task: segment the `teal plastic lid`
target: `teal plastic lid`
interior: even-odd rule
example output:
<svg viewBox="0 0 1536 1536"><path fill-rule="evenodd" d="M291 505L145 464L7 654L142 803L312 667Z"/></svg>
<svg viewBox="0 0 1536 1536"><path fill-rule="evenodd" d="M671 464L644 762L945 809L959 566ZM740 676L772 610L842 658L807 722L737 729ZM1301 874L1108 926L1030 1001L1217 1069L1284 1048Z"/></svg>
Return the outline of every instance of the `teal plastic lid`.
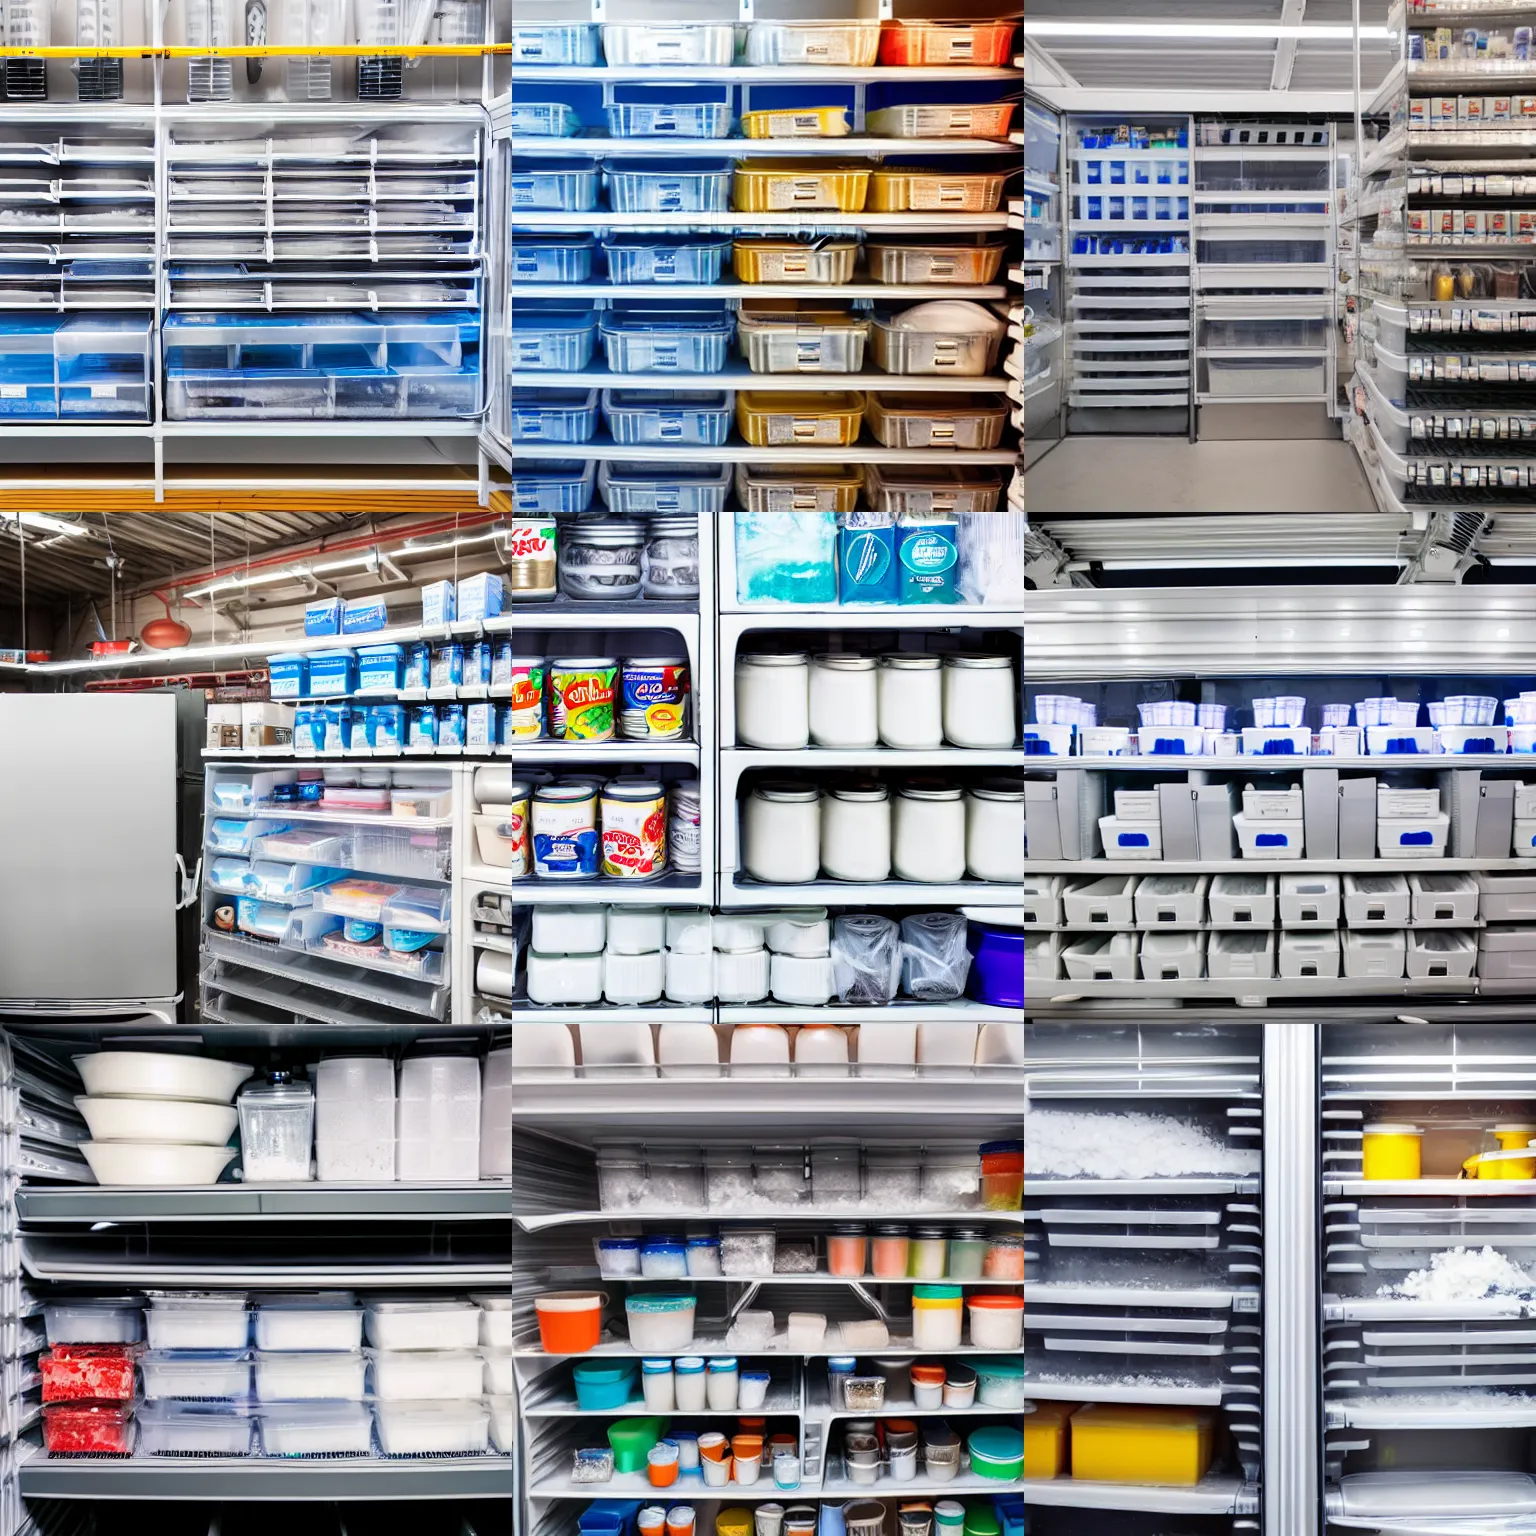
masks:
<svg viewBox="0 0 1536 1536"><path fill-rule="evenodd" d="M576 1380L593 1385L614 1383L632 1376L633 1368L632 1362L622 1361L617 1363L598 1362L580 1363L573 1366L573 1376Z"/></svg>
<svg viewBox="0 0 1536 1536"><path fill-rule="evenodd" d="M962 1299L964 1289L959 1285L931 1284L920 1284L913 1287L914 1299L945 1300Z"/></svg>
<svg viewBox="0 0 1536 1536"><path fill-rule="evenodd" d="M626 1297L626 1312L643 1314L654 1313L671 1313L694 1309L696 1305L696 1297L689 1295L644 1295Z"/></svg>
<svg viewBox="0 0 1536 1536"><path fill-rule="evenodd" d="M1000 1357L973 1360L972 1364L978 1375L1013 1380L1023 1379L1024 1371L1023 1360L1014 1358Z"/></svg>
<svg viewBox="0 0 1536 1536"><path fill-rule="evenodd" d="M969 1436L968 1445L973 1458L978 1456L989 1461L1006 1462L1021 1459L1023 1455L1023 1430L1005 1426L993 1426L976 1430Z"/></svg>

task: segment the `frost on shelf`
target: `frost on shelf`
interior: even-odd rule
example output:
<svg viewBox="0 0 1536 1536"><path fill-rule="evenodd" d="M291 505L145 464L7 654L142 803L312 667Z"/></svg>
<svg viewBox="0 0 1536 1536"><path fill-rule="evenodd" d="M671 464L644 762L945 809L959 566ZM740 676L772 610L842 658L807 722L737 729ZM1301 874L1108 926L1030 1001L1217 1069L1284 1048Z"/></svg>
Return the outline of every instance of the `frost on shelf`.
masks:
<svg viewBox="0 0 1536 1536"><path fill-rule="evenodd" d="M1398 1284L1379 1288L1377 1297L1441 1303L1469 1302L1497 1296L1519 1296L1529 1300L1536 1292L1536 1284L1529 1273L1492 1247L1473 1249L1458 1247L1432 1254L1429 1268L1412 1271Z"/></svg>
<svg viewBox="0 0 1536 1536"><path fill-rule="evenodd" d="M1390 1410L1395 1414L1421 1414L1425 1416L1484 1413L1513 1410L1522 1411L1536 1407L1536 1396L1525 1393L1472 1389L1459 1391L1429 1392L1385 1392L1358 1394L1331 1402L1329 1406L1344 1411Z"/></svg>
<svg viewBox="0 0 1536 1536"><path fill-rule="evenodd" d="M1198 1123L1163 1116L1140 1113L1031 1110L1025 1105L1025 1168L1034 1177L1141 1179L1150 1177L1249 1176L1260 1172L1259 1151L1231 1146Z"/></svg>

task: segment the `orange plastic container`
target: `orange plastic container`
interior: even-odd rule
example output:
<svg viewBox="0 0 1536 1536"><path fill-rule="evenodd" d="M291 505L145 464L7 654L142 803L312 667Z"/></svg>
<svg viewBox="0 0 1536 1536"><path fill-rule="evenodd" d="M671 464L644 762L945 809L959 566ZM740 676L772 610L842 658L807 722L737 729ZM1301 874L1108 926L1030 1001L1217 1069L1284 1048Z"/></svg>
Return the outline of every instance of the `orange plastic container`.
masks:
<svg viewBox="0 0 1536 1536"><path fill-rule="evenodd" d="M602 1310L607 1298L606 1293L594 1291L578 1292L550 1292L535 1298L542 1348L549 1354L574 1354L588 1352L600 1343Z"/></svg>
<svg viewBox="0 0 1536 1536"><path fill-rule="evenodd" d="M1010 20L989 22L892 21L882 29L879 57L880 64L896 66L965 65L999 67L1008 64L1016 23Z"/></svg>
<svg viewBox="0 0 1536 1536"><path fill-rule="evenodd" d="M984 1145L981 1150L981 1187L982 1207L991 1210L1019 1210L1022 1206L1024 1163L1022 1146L1020 1142L1004 1141Z"/></svg>

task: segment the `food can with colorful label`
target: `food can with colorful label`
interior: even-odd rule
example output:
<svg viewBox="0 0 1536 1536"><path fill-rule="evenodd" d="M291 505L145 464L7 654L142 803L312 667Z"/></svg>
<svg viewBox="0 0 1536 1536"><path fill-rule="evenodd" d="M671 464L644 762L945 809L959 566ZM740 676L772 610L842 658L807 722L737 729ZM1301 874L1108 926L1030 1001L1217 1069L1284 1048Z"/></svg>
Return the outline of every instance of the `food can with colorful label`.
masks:
<svg viewBox="0 0 1536 1536"><path fill-rule="evenodd" d="M538 788L532 799L532 839L535 875L551 879L591 879L597 876L599 861L599 838L596 819L597 795L595 788L587 782L563 780Z"/></svg>
<svg viewBox="0 0 1536 1536"><path fill-rule="evenodd" d="M509 551L507 579L508 596L514 601L551 601L557 594L557 550L558 526L552 514L543 515L514 517L509 532Z"/></svg>
<svg viewBox="0 0 1536 1536"><path fill-rule="evenodd" d="M511 787L510 824L511 830L511 858L510 877L515 879L527 877L530 865L530 834L531 784L523 780L513 780Z"/></svg>
<svg viewBox="0 0 1536 1536"><path fill-rule="evenodd" d="M625 658L622 663L623 710L620 719L623 737L631 740L670 739L680 736L684 728L690 669L685 661L675 658Z"/></svg>
<svg viewBox="0 0 1536 1536"><path fill-rule="evenodd" d="M637 776L613 779L603 789L601 807L602 829L602 874L615 878L646 879L662 875L666 869L666 798L661 782Z"/></svg>
<svg viewBox="0 0 1536 1536"><path fill-rule="evenodd" d="M611 740L615 737L615 706L619 672L616 660L610 657L587 657L551 661L549 665L550 735L555 738L600 742Z"/></svg>
<svg viewBox="0 0 1536 1536"><path fill-rule="evenodd" d="M538 740L544 734L544 711L546 687L546 665L543 657L513 656L511 662L511 738L518 741Z"/></svg>

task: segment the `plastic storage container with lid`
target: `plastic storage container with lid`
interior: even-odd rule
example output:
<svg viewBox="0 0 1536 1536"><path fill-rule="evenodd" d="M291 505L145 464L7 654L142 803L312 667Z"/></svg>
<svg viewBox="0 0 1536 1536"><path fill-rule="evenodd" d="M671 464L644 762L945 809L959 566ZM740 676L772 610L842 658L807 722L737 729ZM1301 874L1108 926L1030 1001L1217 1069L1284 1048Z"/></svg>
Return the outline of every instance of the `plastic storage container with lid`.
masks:
<svg viewBox="0 0 1536 1536"><path fill-rule="evenodd" d="M915 240L888 237L868 240L864 249L870 281L891 284L930 283L980 284L992 282L1000 271L1005 248L1002 242L978 237L973 242L924 239Z"/></svg>
<svg viewBox="0 0 1536 1536"><path fill-rule="evenodd" d="M508 437L513 442L540 442L585 443L595 435L598 419L598 390L524 389L510 392L508 416Z"/></svg>
<svg viewBox="0 0 1536 1536"><path fill-rule="evenodd" d="M580 133L581 118L568 104L556 101L528 101L515 103L511 109L510 133L515 137L537 137L568 138Z"/></svg>
<svg viewBox="0 0 1536 1536"><path fill-rule="evenodd" d="M149 1350L138 1357L143 1379L143 1394L146 1400L244 1401L250 1397L252 1388L252 1365L250 1355L244 1350L223 1351Z"/></svg>
<svg viewBox="0 0 1536 1536"><path fill-rule="evenodd" d="M887 23L880 40L879 59L882 64L896 66L966 65L996 67L1004 66L1009 62L1011 42L1018 25L1013 20L966 22L915 20L898 20Z"/></svg>
<svg viewBox="0 0 1536 1536"><path fill-rule="evenodd" d="M92 1298L47 1305L43 1308L46 1339L50 1345L73 1344L134 1344L144 1337L142 1303L130 1298L114 1300Z"/></svg>
<svg viewBox="0 0 1536 1536"><path fill-rule="evenodd" d="M156 1296L145 1313L148 1342L151 1349L237 1351L245 1348L249 1340L250 1318L246 1296L242 1293L186 1293Z"/></svg>
<svg viewBox="0 0 1536 1536"><path fill-rule="evenodd" d="M878 137L939 139L949 137L971 139L1006 139L1017 104L1009 102L943 105L935 104L907 104L879 109L867 115L867 132Z"/></svg>
<svg viewBox="0 0 1536 1536"><path fill-rule="evenodd" d="M313 1177L310 1153L313 1140L315 1105L314 1087L310 1084L288 1081L285 1074L274 1074L273 1081L249 1085L241 1091L237 1103L240 1116L243 1173L246 1183L310 1181Z"/></svg>
<svg viewBox="0 0 1536 1536"><path fill-rule="evenodd" d="M1003 495L1001 471L989 466L911 465L870 464L866 469L867 503L874 509L895 512L995 511Z"/></svg>
<svg viewBox="0 0 1536 1536"><path fill-rule="evenodd" d="M604 162L603 169L608 181L610 203L614 212L637 213L691 212L727 212L735 162L722 159L650 159L626 158Z"/></svg>
<svg viewBox="0 0 1536 1536"><path fill-rule="evenodd" d="M805 372L855 373L861 371L870 321L846 308L815 299L743 300L737 317L741 351L753 372L773 374Z"/></svg>
<svg viewBox="0 0 1536 1536"><path fill-rule="evenodd" d="M1007 399L1001 395L956 396L945 393L901 392L881 393L872 391L867 398L867 419L872 433L882 445L892 448L920 448L993 449L1001 443L1010 408Z"/></svg>
<svg viewBox="0 0 1536 1536"><path fill-rule="evenodd" d="M863 211L867 198L871 172L869 165L839 161L824 163L802 157L792 159L745 161L737 167L732 192L732 205L736 211L759 213L796 210Z"/></svg>
<svg viewBox="0 0 1536 1536"><path fill-rule="evenodd" d="M477 1400L466 1401L384 1402L376 1403L374 1416L380 1449L385 1456L411 1456L452 1454L469 1455L484 1453L489 1447L489 1411Z"/></svg>
<svg viewBox="0 0 1536 1536"><path fill-rule="evenodd" d="M861 466L789 465L744 464L738 465L736 479L737 496L745 510L756 512L778 512L813 510L829 513L851 511L856 508L860 491L865 482Z"/></svg>
<svg viewBox="0 0 1536 1536"><path fill-rule="evenodd" d="M611 512L628 516L652 516L669 513L712 514L722 512L731 482L731 466L700 463L657 464L650 461L634 462L603 460L599 472L599 490Z"/></svg>
<svg viewBox="0 0 1536 1536"><path fill-rule="evenodd" d="M372 1409L359 1402L337 1401L316 1401L266 1406L258 1410L262 1452L271 1457L365 1456L371 1450L373 1417Z"/></svg>
<svg viewBox="0 0 1536 1536"><path fill-rule="evenodd" d="M851 131L847 106L841 105L818 107L785 107L743 112L740 121L744 136L753 139L836 137L846 137Z"/></svg>
<svg viewBox="0 0 1536 1536"><path fill-rule="evenodd" d="M857 240L831 238L807 240L766 236L737 237L732 244L732 267L738 280L745 283L782 282L802 282L810 284L840 284L850 282L854 274L858 249Z"/></svg>
<svg viewBox="0 0 1536 1536"><path fill-rule="evenodd" d="M267 1351L348 1351L360 1348L362 1341L363 1313L351 1292L317 1293L264 1296L255 1310L255 1347Z"/></svg>
<svg viewBox="0 0 1536 1536"><path fill-rule="evenodd" d="M655 234L615 234L603 240L602 247L607 263L609 280L615 284L651 283L712 284L720 281L725 255L730 247L730 239L705 234L691 235Z"/></svg>
<svg viewBox="0 0 1536 1536"><path fill-rule="evenodd" d="M607 23L602 26L602 42L605 61L610 66L726 66L733 62L735 50L735 29L731 23Z"/></svg>
<svg viewBox="0 0 1536 1536"><path fill-rule="evenodd" d="M555 234L517 233L510 237L509 266L513 278L544 282L581 283L591 278L596 239L592 234Z"/></svg>
<svg viewBox="0 0 1536 1536"><path fill-rule="evenodd" d="M472 1302L451 1300L380 1300L371 1302L365 1309L365 1326L368 1343L376 1349L391 1351L470 1350L478 1345L481 1310Z"/></svg>
<svg viewBox="0 0 1536 1536"><path fill-rule="evenodd" d="M731 416L731 396L725 391L605 390L602 395L602 415L616 445L671 444L681 447L702 446L723 446L729 439Z"/></svg>
<svg viewBox="0 0 1536 1536"><path fill-rule="evenodd" d="M802 392L778 391L739 391L736 397L736 419L744 440L753 447L777 447L786 445L849 446L858 441L865 410L865 397L859 391Z"/></svg>
<svg viewBox="0 0 1536 1536"><path fill-rule="evenodd" d="M656 86L645 83L622 83L613 87L605 104L605 116L611 137L687 139L716 139L729 137L732 116L729 87L671 84Z"/></svg>
<svg viewBox="0 0 1536 1536"><path fill-rule="evenodd" d="M409 1056L400 1063L397 1102L397 1173L400 1181L475 1181L479 1180L480 1064L474 1056Z"/></svg>
<svg viewBox="0 0 1536 1536"><path fill-rule="evenodd" d="M608 367L612 373L719 373L726 365L730 340L735 330L734 318L722 308L673 308L635 304L618 305L603 314L600 326Z"/></svg>
<svg viewBox="0 0 1536 1536"><path fill-rule="evenodd" d="M598 207L600 169L596 161L567 157L544 160L532 159L519 160L509 177L508 192L511 213L514 218L518 210L535 211L592 212Z"/></svg>
<svg viewBox="0 0 1536 1536"><path fill-rule="evenodd" d="M748 65L812 65L868 67L875 63L879 52L881 23L877 20L851 21L773 22L757 21L749 25L745 61Z"/></svg>
<svg viewBox="0 0 1536 1536"><path fill-rule="evenodd" d="M599 318L595 309L567 307L541 308L536 301L525 301L513 306L508 341L507 361L509 371L581 371L591 362L599 328Z"/></svg>
<svg viewBox="0 0 1536 1536"><path fill-rule="evenodd" d="M967 305L965 310L976 310L974 325L967 322L967 316L950 301L937 301L955 312L955 324L949 329L915 329L902 324L903 316L879 310L872 315L871 349L875 366L893 375L918 375L981 376L996 363L1006 329L1001 319L979 306Z"/></svg>
<svg viewBox="0 0 1536 1536"><path fill-rule="evenodd" d="M513 25L509 41L511 61L518 64L595 66L598 62L597 28L582 24Z"/></svg>
<svg viewBox="0 0 1536 1536"><path fill-rule="evenodd" d="M925 167L882 167L873 170L870 177L867 212L943 211L973 213L993 212L998 208L1007 177L1006 173L948 171Z"/></svg>
<svg viewBox="0 0 1536 1536"><path fill-rule="evenodd" d="M243 1457L249 1455L255 1424L248 1408L227 1403L157 1401L144 1403L136 1413L139 1455L155 1456Z"/></svg>
<svg viewBox="0 0 1536 1536"><path fill-rule="evenodd" d="M360 1402L364 1397L365 1379L365 1357L360 1351L345 1352L258 1352L255 1356L255 1386L258 1401L265 1404L320 1400Z"/></svg>

